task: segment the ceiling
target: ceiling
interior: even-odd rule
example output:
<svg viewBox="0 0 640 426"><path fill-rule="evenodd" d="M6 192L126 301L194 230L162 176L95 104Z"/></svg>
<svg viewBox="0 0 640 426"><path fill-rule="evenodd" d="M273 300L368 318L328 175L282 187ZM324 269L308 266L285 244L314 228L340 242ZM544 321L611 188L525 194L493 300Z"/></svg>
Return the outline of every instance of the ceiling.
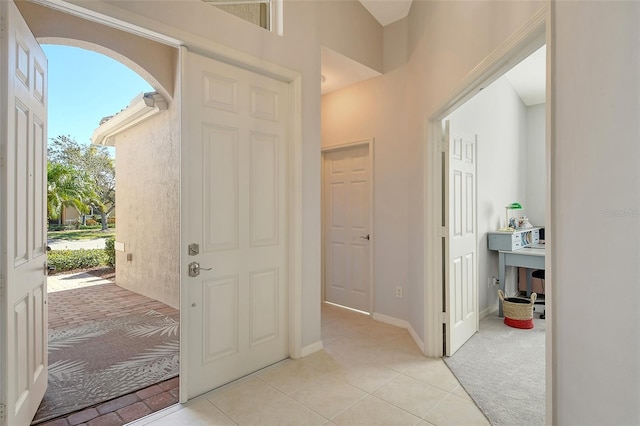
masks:
<svg viewBox="0 0 640 426"><path fill-rule="evenodd" d="M526 106L536 105L545 102L546 88L546 46L543 46L518 64L505 74L506 78L520 97L523 102Z"/></svg>

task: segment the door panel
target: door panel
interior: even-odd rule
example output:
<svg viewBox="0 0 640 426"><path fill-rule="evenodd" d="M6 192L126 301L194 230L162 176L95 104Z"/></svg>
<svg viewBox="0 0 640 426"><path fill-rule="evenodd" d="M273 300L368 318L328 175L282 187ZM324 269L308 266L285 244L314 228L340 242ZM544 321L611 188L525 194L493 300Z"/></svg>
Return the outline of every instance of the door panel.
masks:
<svg viewBox="0 0 640 426"><path fill-rule="evenodd" d="M45 219L46 185L47 59L12 1L0 3L0 13L4 28L1 53L3 83L7 89L1 98L3 117L1 150L5 155L1 170L2 211L0 227L2 236L0 286L4 285L2 296L2 347L7 348L2 354L2 376L1 403L5 405L7 425L29 425L47 388L47 329L48 325L46 275L46 224Z"/></svg>
<svg viewBox="0 0 640 426"><path fill-rule="evenodd" d="M445 137L449 145L448 183L448 246L445 285L445 292L447 300L445 308L449 318L446 327L446 355L451 356L476 332L478 327L477 270L476 201L476 137L469 137L450 127L450 122L445 122Z"/></svg>
<svg viewBox="0 0 640 426"><path fill-rule="evenodd" d="M371 310L370 301L371 290L370 275L370 239L364 238L370 234L370 195L369 146L358 146L351 148L332 151L324 153L324 184L325 280L325 300L344 306L368 312Z"/></svg>
<svg viewBox="0 0 640 426"><path fill-rule="evenodd" d="M186 287L182 306L188 317L186 330L187 396L191 398L286 358L288 354L288 286L287 149L288 85L277 80L192 53L187 53L184 84L183 117L183 223L181 240L187 244L196 243L201 248L197 255L183 257L183 282ZM187 276L187 264L198 261L203 268L197 277Z"/></svg>

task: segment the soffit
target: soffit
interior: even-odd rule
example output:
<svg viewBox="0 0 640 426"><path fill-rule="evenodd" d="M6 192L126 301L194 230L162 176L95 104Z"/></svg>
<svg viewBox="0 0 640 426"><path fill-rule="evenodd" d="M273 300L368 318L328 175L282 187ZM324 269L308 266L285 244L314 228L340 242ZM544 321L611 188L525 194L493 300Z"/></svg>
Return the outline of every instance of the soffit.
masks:
<svg viewBox="0 0 640 426"><path fill-rule="evenodd" d="M397 21L407 16L409 12L412 2L412 0L359 0L363 5L382 26L385 26Z"/></svg>

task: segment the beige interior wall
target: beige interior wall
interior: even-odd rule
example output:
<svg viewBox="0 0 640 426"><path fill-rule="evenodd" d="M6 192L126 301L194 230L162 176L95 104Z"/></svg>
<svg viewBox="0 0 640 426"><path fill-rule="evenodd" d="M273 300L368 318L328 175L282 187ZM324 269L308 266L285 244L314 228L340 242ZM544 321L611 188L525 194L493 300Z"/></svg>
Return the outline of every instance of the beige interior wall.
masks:
<svg viewBox="0 0 640 426"><path fill-rule="evenodd" d="M409 183L409 226L412 231L409 237L409 251L412 255L408 272L412 298L424 301L424 289L425 263L424 242L425 206L423 202L427 186L433 184L423 175L424 163L427 159L427 122L433 113L450 98L467 75L511 35L519 29L547 3L539 1L525 1L515 2L487 1L427 2L419 1L413 3L409 16L407 97L408 101L408 166L412 177ZM417 303L410 311L410 322L423 336L425 315L434 316L433 312L426 312L424 303Z"/></svg>
<svg viewBox="0 0 640 426"><path fill-rule="evenodd" d="M407 183L410 178L406 146L406 105L404 97L406 69L397 70L350 87L327 94L322 99L322 146L327 147L374 137L374 161L373 180L374 194L372 238L370 244L374 250L374 312L395 318L407 320L408 308L412 295L406 291L408 284L408 263L410 255L408 251L408 200ZM404 298L397 298L395 294L397 286L403 287Z"/></svg>
<svg viewBox="0 0 640 426"><path fill-rule="evenodd" d="M125 251L116 251L116 282L120 286L164 303L175 308L179 308L179 229L180 139L178 123L179 115L176 102L171 102L168 109L116 136L116 214L117 220L116 241L124 243ZM131 261L127 261L127 255L131 255Z"/></svg>
<svg viewBox="0 0 640 426"><path fill-rule="evenodd" d="M379 72L383 72L383 28L378 22L358 1L347 0L318 1L318 26L321 45L352 59Z"/></svg>
<svg viewBox="0 0 640 426"><path fill-rule="evenodd" d="M384 61L386 74L351 87L325 95L322 99L322 145L326 146L371 137L375 137L375 228L372 242L375 248L375 312L408 321L420 337L424 335L425 306L424 301L424 182L423 170L425 158L426 122L433 110L447 99L469 72L537 12L544 4L539 2L414 2L408 17L384 29ZM395 288L398 284L406 288L402 299L395 298Z"/></svg>
<svg viewBox="0 0 640 426"><path fill-rule="evenodd" d="M640 425L640 266L640 124L640 58L638 47L640 36L640 2L552 2L554 43L551 48L553 74L550 131L553 144L549 150L551 181L551 220L547 225L552 252L547 258L551 265L553 343L549 366L553 371L553 416L546 417L548 423L558 425ZM547 296L550 277L547 272Z"/></svg>

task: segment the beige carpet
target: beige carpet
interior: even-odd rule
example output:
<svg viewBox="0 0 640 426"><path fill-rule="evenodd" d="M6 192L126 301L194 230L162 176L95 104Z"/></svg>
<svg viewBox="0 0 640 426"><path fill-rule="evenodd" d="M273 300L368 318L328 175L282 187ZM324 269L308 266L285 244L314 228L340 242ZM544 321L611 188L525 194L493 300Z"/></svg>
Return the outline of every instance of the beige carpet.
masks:
<svg viewBox="0 0 640 426"><path fill-rule="evenodd" d="M512 328L505 325L502 318L495 316L486 317L480 321L480 330L452 356L444 360L461 384L494 426L519 426L536 425L543 426L545 422L545 320L540 320L536 312L534 320L534 328L528 330Z"/></svg>

